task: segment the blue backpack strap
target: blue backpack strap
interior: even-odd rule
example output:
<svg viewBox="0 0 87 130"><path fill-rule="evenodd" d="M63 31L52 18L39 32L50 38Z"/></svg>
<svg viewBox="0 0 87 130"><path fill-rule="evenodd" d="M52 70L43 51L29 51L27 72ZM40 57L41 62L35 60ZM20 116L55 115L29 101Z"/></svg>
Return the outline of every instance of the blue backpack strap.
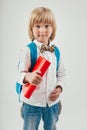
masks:
<svg viewBox="0 0 87 130"><path fill-rule="evenodd" d="M36 62L37 58L37 48L35 43L33 42L32 42L26 46L30 48L30 50L31 62L31 66L29 71L33 71L32 70ZM16 82L16 91L18 95L19 103L20 101L20 96L22 89L22 85L20 83Z"/></svg>
<svg viewBox="0 0 87 130"><path fill-rule="evenodd" d="M20 103L20 96L22 88L22 85L20 83L16 82L16 91L18 95L18 99Z"/></svg>
<svg viewBox="0 0 87 130"><path fill-rule="evenodd" d="M60 52L58 48L58 47L55 46L54 50L57 62L56 68L57 66L56 70L58 70L58 66L60 57Z"/></svg>
<svg viewBox="0 0 87 130"><path fill-rule="evenodd" d="M32 41L31 43L26 46L30 48L31 61L31 67L29 71L31 72L36 62L37 58L37 49L36 44Z"/></svg>

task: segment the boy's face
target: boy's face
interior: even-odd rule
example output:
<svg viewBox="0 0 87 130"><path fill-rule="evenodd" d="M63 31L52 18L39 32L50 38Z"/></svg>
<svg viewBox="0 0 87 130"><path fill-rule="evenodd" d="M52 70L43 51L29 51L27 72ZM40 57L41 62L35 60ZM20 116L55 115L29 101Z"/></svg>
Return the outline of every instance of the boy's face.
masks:
<svg viewBox="0 0 87 130"><path fill-rule="evenodd" d="M51 25L49 24L40 23L38 24L34 24L33 28L32 29L34 38L38 40L38 41L43 43L47 45L48 44L48 40L49 40L52 34L53 30Z"/></svg>

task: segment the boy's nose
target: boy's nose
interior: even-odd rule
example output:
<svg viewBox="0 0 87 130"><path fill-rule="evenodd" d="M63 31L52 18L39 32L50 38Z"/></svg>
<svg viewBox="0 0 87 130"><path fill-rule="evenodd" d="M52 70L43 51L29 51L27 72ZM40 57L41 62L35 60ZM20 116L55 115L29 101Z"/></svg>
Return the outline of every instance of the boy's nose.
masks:
<svg viewBox="0 0 87 130"><path fill-rule="evenodd" d="M45 27L41 27L40 31L43 32L45 32Z"/></svg>

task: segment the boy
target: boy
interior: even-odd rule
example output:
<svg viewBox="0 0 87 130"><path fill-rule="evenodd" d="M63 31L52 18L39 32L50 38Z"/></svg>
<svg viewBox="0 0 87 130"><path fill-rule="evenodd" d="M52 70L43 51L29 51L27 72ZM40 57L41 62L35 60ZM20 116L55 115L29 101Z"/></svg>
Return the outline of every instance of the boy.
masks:
<svg viewBox="0 0 87 130"><path fill-rule="evenodd" d="M37 48L37 59L40 55L41 56L45 58L51 62L51 64L49 68L43 77L39 76L40 72L39 70L32 72L29 71L29 70L31 66L31 59L30 50L27 46L26 48L22 55L22 58L20 59L19 70L18 79L17 81L22 84L25 84L30 83L37 86L37 87L29 99L25 98L22 91L21 93L22 101L23 102L22 109L22 116L24 120L24 125L23 130L38 130L38 128L41 118L42 118L44 125L44 130L57 130L56 126L57 120L58 122L59 110L59 103L58 105L60 93L62 92L63 85L64 69L63 64L61 60L61 54L58 63L58 67L57 64L56 57L54 53L54 51L50 51L46 50L47 51L41 50L43 44L47 48L53 44L52 42L55 37L56 33L56 24L54 16L51 10L47 8L43 7L39 7L39 8L34 9L31 13L29 24L29 28L28 30L31 41L33 41L35 44Z"/></svg>

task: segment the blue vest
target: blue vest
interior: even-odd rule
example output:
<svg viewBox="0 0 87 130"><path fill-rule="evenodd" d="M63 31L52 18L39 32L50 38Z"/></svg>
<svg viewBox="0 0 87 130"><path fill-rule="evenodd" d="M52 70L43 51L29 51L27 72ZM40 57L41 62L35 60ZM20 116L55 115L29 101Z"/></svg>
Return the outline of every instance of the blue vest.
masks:
<svg viewBox="0 0 87 130"><path fill-rule="evenodd" d="M31 64L30 70L29 71L31 72L36 62L37 58L37 48L36 44L32 41L31 43L26 46L30 48L30 50ZM57 63L56 68L57 71L58 69L58 65L60 57L60 52L58 48L58 47L55 46L54 51L56 58ZM20 101L20 96L22 89L22 85L20 83L16 82L16 91L19 96L19 103Z"/></svg>

